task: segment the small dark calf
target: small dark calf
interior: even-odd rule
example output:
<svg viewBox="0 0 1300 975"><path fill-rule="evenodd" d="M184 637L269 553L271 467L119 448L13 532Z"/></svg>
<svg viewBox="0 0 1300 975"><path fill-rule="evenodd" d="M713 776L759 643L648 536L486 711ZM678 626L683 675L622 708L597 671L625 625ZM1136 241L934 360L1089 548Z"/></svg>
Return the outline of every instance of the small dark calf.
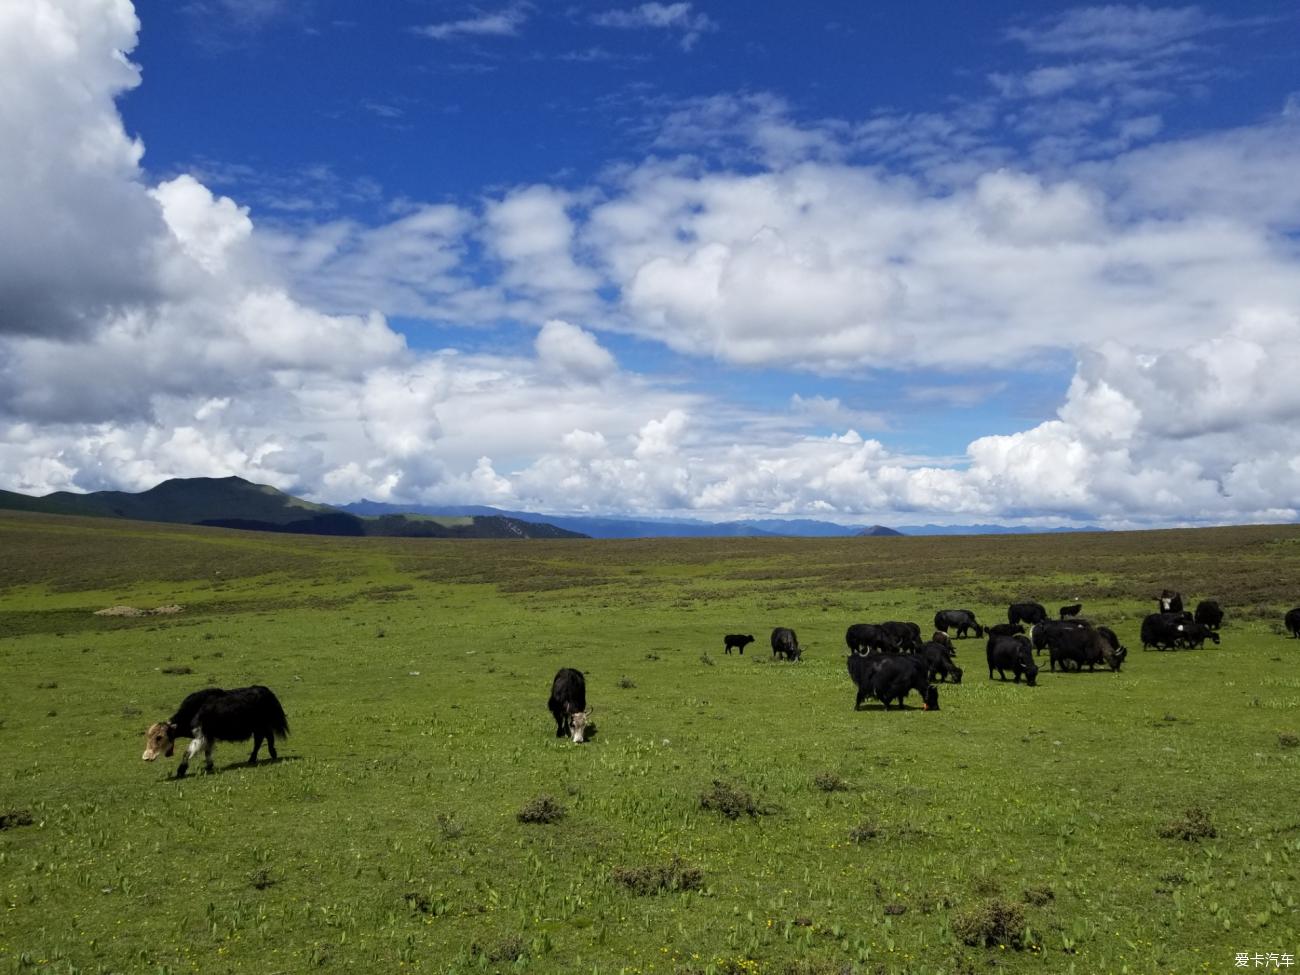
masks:
<svg viewBox="0 0 1300 975"><path fill-rule="evenodd" d="M213 770L212 751L216 741L244 741L252 738L254 743L248 764L256 764L259 751L264 740L272 760L277 758L275 737L286 738L289 732L287 719L276 696L265 686L256 685L237 689L206 688L188 695L170 720L152 725L146 733L146 747L142 757L146 761L153 761L160 755L172 757L176 738L189 736L192 740L176 772L177 779L186 776L189 762L201 749L204 753L206 772Z"/></svg>
<svg viewBox="0 0 1300 975"><path fill-rule="evenodd" d="M1072 605L1059 607L1059 619L1064 619L1077 616L1081 611L1083 605L1077 603Z"/></svg>
<svg viewBox="0 0 1300 975"><path fill-rule="evenodd" d="M1195 609L1194 618L1195 622L1217 630L1221 627L1224 615L1223 611L1217 602L1213 600L1201 600Z"/></svg>
<svg viewBox="0 0 1300 975"><path fill-rule="evenodd" d="M583 743L586 739L589 715L592 709L587 706L585 691L585 678L582 672L572 668L561 668L555 675L547 705L556 723L556 737L561 738L569 736L574 743Z"/></svg>
<svg viewBox="0 0 1300 975"><path fill-rule="evenodd" d="M733 648L738 649L739 653L743 655L745 647L754 641L754 635L728 634L724 636L724 654L730 654Z"/></svg>

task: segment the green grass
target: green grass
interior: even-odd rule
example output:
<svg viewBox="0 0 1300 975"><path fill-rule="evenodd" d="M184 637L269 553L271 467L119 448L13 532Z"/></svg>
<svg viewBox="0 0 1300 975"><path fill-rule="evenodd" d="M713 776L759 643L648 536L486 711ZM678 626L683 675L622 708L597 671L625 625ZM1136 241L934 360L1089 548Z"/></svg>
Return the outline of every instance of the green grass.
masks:
<svg viewBox="0 0 1300 975"><path fill-rule="evenodd" d="M1133 534L965 539L700 540L520 542L311 538L5 512L0 527L0 819L0 906L0 973L307 972L765 973L900 972L1229 972L1236 952L1294 952L1300 863L1299 748L1300 645L1281 634L1281 614L1300 601L1300 529L1269 527ZM1090 618L1113 626L1132 651L1122 674L1048 674L1033 689L986 680L980 640L958 641L966 684L942 688L940 713L853 711L842 635L849 622L913 618L926 629L936 608L965 607L996 621L1012 599L1035 598L1052 608L1079 598ZM248 769L244 744L217 745L217 773L172 781L173 764L142 763L143 729L199 686L259 683L278 692L294 730L277 763ZM1193 652L1142 653L1136 628L1163 586L1221 601L1228 613L1221 646ZM544 701L559 666L584 669L598 734L584 747L557 740ZM765 634L775 625L795 627L808 655L801 664L770 663ZM700 803L718 782L753 799L734 819ZM184 605L176 616L97 617L100 607ZM543 795L564 808L563 817L521 823L519 812ZM726 632L759 636L744 656L721 653ZM1022 918L1019 943L985 942Z"/></svg>

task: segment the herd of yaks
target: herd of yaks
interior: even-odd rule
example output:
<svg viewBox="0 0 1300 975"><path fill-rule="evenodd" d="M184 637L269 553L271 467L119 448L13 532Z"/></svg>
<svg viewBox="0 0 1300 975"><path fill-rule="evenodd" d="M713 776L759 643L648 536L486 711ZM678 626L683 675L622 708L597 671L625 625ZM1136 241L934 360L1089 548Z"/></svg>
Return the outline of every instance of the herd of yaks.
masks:
<svg viewBox="0 0 1300 975"><path fill-rule="evenodd" d="M1128 652L1111 629L1080 618L1081 603L1061 607L1054 621L1040 603L1011 603L1007 623L984 627L968 609L940 610L934 616L934 634L924 642L918 623L896 621L852 624L846 632L848 673L856 687L855 710L870 696L878 699L888 711L895 701L901 708L908 693L916 690L926 711L939 709L936 681L960 683L964 672L956 663L952 637L987 637L986 654L990 680L995 670L1005 682L1009 670L1017 684L1023 675L1028 686L1034 686L1039 669L1034 658L1046 649L1052 671L1096 667L1099 662L1119 672ZM191 738L175 776L185 777L190 760L203 750L207 772L213 770L212 751L216 741L254 741L248 764L255 764L263 741L272 759L277 758L275 739L288 736L288 722L278 699L268 687L256 685L237 689L204 688L187 696L171 719L153 724L146 733L145 762L172 755L177 738ZM1144 649L1190 649L1202 646L1207 638L1217 645L1224 614L1217 601L1202 600L1193 612L1184 611L1181 594L1166 589L1157 597L1159 609L1142 620L1141 637ZM556 673L547 705L556 723L556 735L581 744L592 728L583 672L566 667ZM777 626L769 638L773 657L797 662L804 652L793 629ZM747 633L724 635L724 654L744 650L755 638ZM1300 638L1299 606L1285 613L1284 626L1293 638Z"/></svg>

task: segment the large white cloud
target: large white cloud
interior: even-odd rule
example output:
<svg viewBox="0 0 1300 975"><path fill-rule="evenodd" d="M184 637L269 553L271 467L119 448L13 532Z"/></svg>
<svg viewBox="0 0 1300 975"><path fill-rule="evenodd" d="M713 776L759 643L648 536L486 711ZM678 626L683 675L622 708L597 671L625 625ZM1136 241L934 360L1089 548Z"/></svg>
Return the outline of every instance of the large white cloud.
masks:
<svg viewBox="0 0 1300 975"><path fill-rule="evenodd" d="M238 473L325 500L485 501L560 510L817 514L878 520L923 512L925 519L1073 518L1117 524L1293 518L1300 503L1300 395L1295 392L1300 305L1298 118L1286 113L1247 128L1131 150L1119 139L1109 160L1038 166L969 140L972 129L926 116L921 142L901 143L897 124L794 123L782 102L750 97L757 120L717 103L689 108L736 124L762 165L729 171L684 158L625 167L613 182L583 192L529 184L475 205L411 205L379 227L341 220L258 229L248 210L186 175L149 187L139 166L143 146L125 134L113 100L140 80L127 58L138 26L126 0L34 0L0 10L0 470L15 490L144 488L169 475ZM900 454L861 432L889 427L888 405L864 395L853 410L816 390L814 378L797 397L761 410L645 377L611 354L613 332L629 332L726 365L795 368L814 376L883 366L916 372L915 399L970 402L963 390L1015 388L1014 370L1075 361L1076 373L1057 416L1022 432L977 438L957 462ZM415 352L388 323L384 312L468 325L512 317L536 329L534 342L513 353ZM1019 38L1044 51L1123 53L1142 32L1171 38L1206 27L1194 18L1135 18L1124 35L1090 40L1088 17L1059 19ZM925 155L917 177L853 160L872 150L894 160ZM670 138L702 139L708 128L676 115ZM469 263L480 243L489 262Z"/></svg>

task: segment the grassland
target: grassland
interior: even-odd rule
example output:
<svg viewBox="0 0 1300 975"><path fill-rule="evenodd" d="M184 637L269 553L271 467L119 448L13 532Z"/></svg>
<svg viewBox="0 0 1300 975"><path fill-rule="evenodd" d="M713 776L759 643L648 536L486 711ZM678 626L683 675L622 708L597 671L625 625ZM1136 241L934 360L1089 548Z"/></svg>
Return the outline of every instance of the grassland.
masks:
<svg viewBox="0 0 1300 975"><path fill-rule="evenodd" d="M844 972L1231 972L1236 952L1300 954L1297 878L1300 873L1300 643L1281 634L1281 613L1300 602L1300 527L1272 527L1059 537L508 542L284 536L16 513L0 514L0 888L0 973L528 972L827 975ZM1081 599L1090 618L1112 625L1133 650L1122 673L1042 674L1037 689L987 681L978 640L958 644L967 683L943 690L940 713L853 711L842 637L848 622L903 618L927 624L935 609L962 606L994 620L1022 597L1054 605ZM142 731L198 686L259 683L278 691L294 730L277 763L246 768L244 745L218 745L216 774L171 780L172 767L141 763ZM1143 654L1136 628L1161 587L1220 600L1229 614L1221 648ZM545 701L551 675L564 664L585 670L599 734L585 747L555 740ZM764 645L773 625L794 626L809 654L800 664L770 663ZM700 804L716 782L751 801L735 819ZM564 811L554 822L520 822L521 809L546 794ZM101 607L175 605L185 609L169 616L95 616ZM754 632L759 641L743 656L721 654L724 632Z"/></svg>

